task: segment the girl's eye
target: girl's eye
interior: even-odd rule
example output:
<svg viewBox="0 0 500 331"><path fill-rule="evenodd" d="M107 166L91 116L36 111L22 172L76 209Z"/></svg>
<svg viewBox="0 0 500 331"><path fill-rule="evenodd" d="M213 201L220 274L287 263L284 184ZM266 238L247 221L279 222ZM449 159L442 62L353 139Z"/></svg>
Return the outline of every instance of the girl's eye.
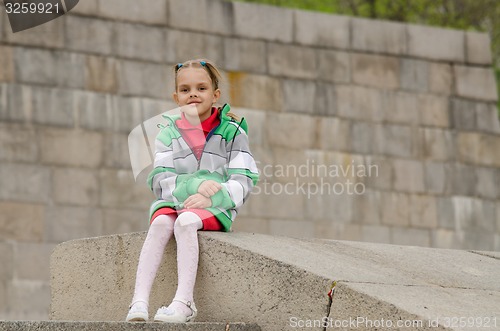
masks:
<svg viewBox="0 0 500 331"><path fill-rule="evenodd" d="M187 92L187 89L181 89L181 92Z"/></svg>
<svg viewBox="0 0 500 331"><path fill-rule="evenodd" d="M206 88L205 87L201 87L198 89L202 90L206 90Z"/></svg>

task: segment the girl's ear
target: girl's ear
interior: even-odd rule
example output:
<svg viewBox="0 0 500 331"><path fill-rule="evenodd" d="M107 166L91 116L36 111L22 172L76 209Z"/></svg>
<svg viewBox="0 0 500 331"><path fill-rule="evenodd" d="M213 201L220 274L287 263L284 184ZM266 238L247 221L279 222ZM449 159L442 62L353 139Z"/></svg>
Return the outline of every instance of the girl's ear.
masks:
<svg viewBox="0 0 500 331"><path fill-rule="evenodd" d="M214 92L213 104L214 103L215 103L219 100L221 93L219 89L216 89Z"/></svg>
<svg viewBox="0 0 500 331"><path fill-rule="evenodd" d="M174 92L172 96L174 100L175 103L179 104L179 100L178 96L176 92Z"/></svg>

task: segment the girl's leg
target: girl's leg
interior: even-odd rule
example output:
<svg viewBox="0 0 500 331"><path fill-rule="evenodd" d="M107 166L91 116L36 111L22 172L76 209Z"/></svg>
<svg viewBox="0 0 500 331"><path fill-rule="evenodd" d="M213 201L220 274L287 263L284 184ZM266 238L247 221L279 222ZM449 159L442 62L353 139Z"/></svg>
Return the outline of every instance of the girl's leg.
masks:
<svg viewBox="0 0 500 331"><path fill-rule="evenodd" d="M193 295L198 266L199 254L198 236L197 231L203 228L203 224L201 219L197 214L190 212L184 212L178 216L174 226L174 232L177 244L178 285L174 301L169 305L167 314L177 312L185 316L190 316L194 312L184 303L193 303Z"/></svg>
<svg viewBox="0 0 500 331"><path fill-rule="evenodd" d="M158 215L153 221L149 229L141 251L137 270L134 294L132 302L132 306L136 303L146 305L146 309L149 302L149 297L152 285L164 253L165 247L172 235L174 230L175 217L172 215Z"/></svg>

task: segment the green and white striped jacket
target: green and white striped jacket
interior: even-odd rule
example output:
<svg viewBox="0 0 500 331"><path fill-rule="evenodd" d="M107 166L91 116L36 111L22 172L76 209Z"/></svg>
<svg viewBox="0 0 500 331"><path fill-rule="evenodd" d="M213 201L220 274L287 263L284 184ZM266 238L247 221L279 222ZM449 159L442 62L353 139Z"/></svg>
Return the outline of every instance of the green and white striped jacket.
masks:
<svg viewBox="0 0 500 331"><path fill-rule="evenodd" d="M163 115L168 123L159 133L156 138L155 147L154 170L148 175L148 184L157 199L150 208L150 218L159 208L168 207L179 209L183 208L183 202L190 196L196 193L202 182L209 179L222 183L222 189L211 197L212 206L207 209L222 223L225 232L230 230L238 210L243 204L256 184L259 176L257 166L249 148L246 119L237 122L226 114L231 110L227 104L222 107L220 114L221 123L208 134L206 143L201 158L197 160L191 149L182 136L174 121L180 118L179 114L174 116Z"/></svg>

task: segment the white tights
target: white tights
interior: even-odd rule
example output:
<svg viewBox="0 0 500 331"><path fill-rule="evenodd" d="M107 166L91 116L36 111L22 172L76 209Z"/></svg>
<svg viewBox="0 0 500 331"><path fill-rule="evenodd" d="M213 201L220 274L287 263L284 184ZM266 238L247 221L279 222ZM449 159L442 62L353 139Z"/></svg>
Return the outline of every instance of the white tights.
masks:
<svg viewBox="0 0 500 331"><path fill-rule="evenodd" d="M139 257L134 294L132 305L138 302L148 305L151 288L163 255L166 245L174 233L176 239L177 247L178 287L174 299L178 299L193 302L193 295L198 265L199 253L199 249L197 231L204 226L200 217L194 213L190 212L185 212L176 217L169 215L160 215L154 219L149 229ZM169 307L173 308L188 315L191 314L190 308L175 300Z"/></svg>

